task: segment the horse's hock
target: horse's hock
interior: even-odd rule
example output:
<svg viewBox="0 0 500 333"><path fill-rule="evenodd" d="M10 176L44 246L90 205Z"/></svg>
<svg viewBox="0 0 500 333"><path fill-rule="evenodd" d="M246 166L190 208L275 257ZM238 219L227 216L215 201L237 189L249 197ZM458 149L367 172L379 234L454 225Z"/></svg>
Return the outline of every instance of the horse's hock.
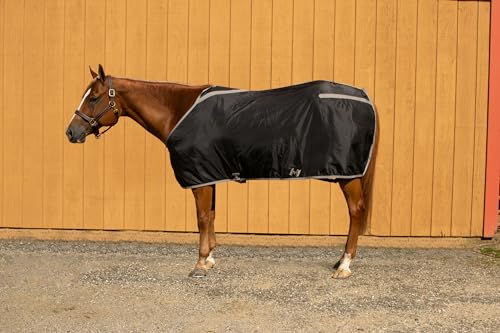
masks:
<svg viewBox="0 0 500 333"><path fill-rule="evenodd" d="M497 206L498 193L489 189L498 177L498 159L490 150L498 131L498 101L487 91L499 82L498 71L490 71L500 58L491 56L499 46L490 23L498 22L498 1L277 1L199 1L195 7L184 1L117 2L111 6L102 2L26 1L0 0L0 104L3 111L0 117L0 227L112 230L197 231L194 198L177 184L165 146L129 120L121 121L101 140L89 139L85 146L70 146L63 134L88 81L87 66L102 63L112 75L156 81L173 81L192 85L207 84L256 90L274 88L315 80L335 81L364 88L378 109L380 134L368 233L379 236L420 236L473 237L494 235L489 214L491 196ZM328 235L347 235L350 216L342 193L336 185L312 180L281 181L266 180L217 185L215 231L221 233Z"/></svg>

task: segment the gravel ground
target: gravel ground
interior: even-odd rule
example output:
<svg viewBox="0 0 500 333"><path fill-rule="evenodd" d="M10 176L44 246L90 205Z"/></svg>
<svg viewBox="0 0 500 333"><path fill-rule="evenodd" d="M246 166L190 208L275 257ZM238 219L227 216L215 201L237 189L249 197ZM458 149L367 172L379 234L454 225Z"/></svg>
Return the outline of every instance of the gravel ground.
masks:
<svg viewBox="0 0 500 333"><path fill-rule="evenodd" d="M217 249L217 265L205 279L191 279L186 276L194 264L197 253L195 245L150 244L127 242L115 243L18 240L0 240L0 332L500 332L500 260L480 254L472 249L414 249L362 248L352 267L354 275L346 280L331 279L332 266L341 254L341 248L240 247L226 246Z"/></svg>

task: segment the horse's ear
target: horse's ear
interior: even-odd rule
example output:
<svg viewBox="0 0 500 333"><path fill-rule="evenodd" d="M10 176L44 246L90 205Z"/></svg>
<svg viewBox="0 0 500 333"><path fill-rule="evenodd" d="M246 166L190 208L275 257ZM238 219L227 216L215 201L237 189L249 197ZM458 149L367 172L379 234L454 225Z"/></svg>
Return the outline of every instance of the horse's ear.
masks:
<svg viewBox="0 0 500 333"><path fill-rule="evenodd" d="M99 75L99 79L103 82L104 82L106 76L104 72L103 66L100 63L99 65L98 71Z"/></svg>
<svg viewBox="0 0 500 333"><path fill-rule="evenodd" d="M93 80L94 79L99 75L97 73L93 71L93 70L89 65L90 72L92 76Z"/></svg>

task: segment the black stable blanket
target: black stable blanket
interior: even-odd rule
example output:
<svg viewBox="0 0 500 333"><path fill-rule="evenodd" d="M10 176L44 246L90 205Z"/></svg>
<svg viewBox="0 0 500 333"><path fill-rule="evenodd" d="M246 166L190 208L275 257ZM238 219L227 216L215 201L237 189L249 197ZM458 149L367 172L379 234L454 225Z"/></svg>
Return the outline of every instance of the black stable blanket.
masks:
<svg viewBox="0 0 500 333"><path fill-rule="evenodd" d="M229 180L311 178L329 180L357 178L364 175L370 161L376 128L376 117L371 101L362 89L326 81L316 81L277 89L258 91L246 91L220 87L210 87L201 94L190 109L174 128L166 142L176 178L183 188L193 188Z"/></svg>

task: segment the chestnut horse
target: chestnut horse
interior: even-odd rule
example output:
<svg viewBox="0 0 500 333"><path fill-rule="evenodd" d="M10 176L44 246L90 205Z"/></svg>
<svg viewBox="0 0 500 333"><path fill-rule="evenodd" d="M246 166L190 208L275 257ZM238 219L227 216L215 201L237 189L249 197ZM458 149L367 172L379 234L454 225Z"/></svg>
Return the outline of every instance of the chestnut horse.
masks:
<svg viewBox="0 0 500 333"><path fill-rule="evenodd" d="M107 76L100 64L97 74L91 68L90 70L93 79L86 89L79 106L69 124L66 134L71 143L84 143L86 138L90 134L94 134L98 137L117 123L120 117L126 116L131 118L164 143L172 130L194 103L197 98L208 85L193 86L164 82L152 82ZM339 184L345 197L350 217L350 224L348 237L344 253L334 268L333 278L346 278L351 275L350 264L356 253L358 237L363 230L367 216L375 152L374 150L370 165L364 177L352 179L339 180ZM190 272L189 277L204 277L215 264L213 253L216 246L216 241L214 228L215 210L215 184L192 189L195 200L199 232L199 257L194 269ZM103 127L107 128L101 133Z"/></svg>

